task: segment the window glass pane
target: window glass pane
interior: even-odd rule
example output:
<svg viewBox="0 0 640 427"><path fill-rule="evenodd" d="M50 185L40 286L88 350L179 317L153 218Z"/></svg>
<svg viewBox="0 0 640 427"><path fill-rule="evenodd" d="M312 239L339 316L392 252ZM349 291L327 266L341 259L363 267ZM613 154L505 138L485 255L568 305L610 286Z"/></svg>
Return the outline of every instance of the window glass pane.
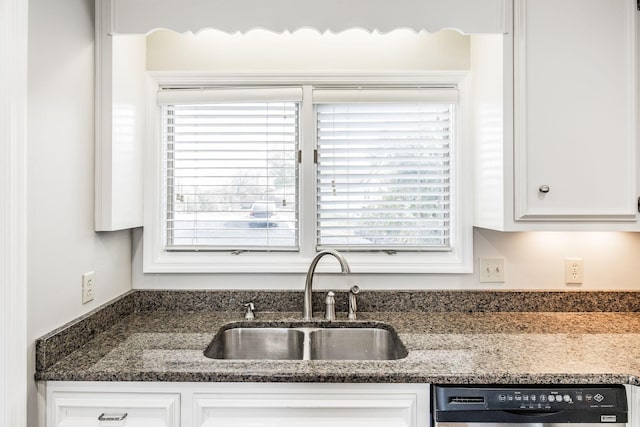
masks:
<svg viewBox="0 0 640 427"><path fill-rule="evenodd" d="M424 103L341 103L337 104L320 104L316 106L318 158L317 171L317 246L357 250L449 250L451 222L451 152L453 137L454 104Z"/></svg>
<svg viewBox="0 0 640 427"><path fill-rule="evenodd" d="M213 103L194 105L164 105L162 109L166 172L165 217L167 249L232 250L298 250L298 102L242 102L237 103Z"/></svg>

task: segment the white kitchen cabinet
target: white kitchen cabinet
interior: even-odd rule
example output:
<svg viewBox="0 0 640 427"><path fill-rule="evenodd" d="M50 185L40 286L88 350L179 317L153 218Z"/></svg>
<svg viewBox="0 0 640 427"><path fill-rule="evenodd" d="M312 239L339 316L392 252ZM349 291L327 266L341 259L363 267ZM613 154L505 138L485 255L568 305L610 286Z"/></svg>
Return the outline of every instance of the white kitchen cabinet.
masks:
<svg viewBox="0 0 640 427"><path fill-rule="evenodd" d="M158 427L180 427L180 395L176 393L128 392L126 387L118 391L112 391L98 388L94 390L89 389L79 390L52 389L47 395L47 427L90 427L97 426Z"/></svg>
<svg viewBox="0 0 640 427"><path fill-rule="evenodd" d="M44 386L46 427L94 426L197 427L282 427L306 426L365 427L427 427L429 423L429 384L348 384L302 383L179 383L157 382L47 382ZM113 421L97 421L101 414L112 417ZM126 413L126 418L119 420Z"/></svg>
<svg viewBox="0 0 640 427"><path fill-rule="evenodd" d="M275 385L258 392L251 391L244 387L232 391L227 389L218 393L197 393L194 397L196 420L194 427L252 427L258 425L262 427L330 426L339 427L409 427L426 426L428 418L427 395L428 391L424 385L419 391L413 387L388 389L371 385L322 385Z"/></svg>
<svg viewBox="0 0 640 427"><path fill-rule="evenodd" d="M95 39L96 43L95 60L96 64L95 95L95 222L94 227L96 231L109 231L134 228L143 225L143 143L145 130L146 41L144 35L132 35L124 37L111 37L107 32L111 17L108 2L96 0Z"/></svg>
<svg viewBox="0 0 640 427"><path fill-rule="evenodd" d="M509 35L500 40L478 35L472 42L472 68L477 97L474 102L474 127L477 143L476 226L504 230L638 230L638 109L638 13L636 0L514 0L513 36Z"/></svg>

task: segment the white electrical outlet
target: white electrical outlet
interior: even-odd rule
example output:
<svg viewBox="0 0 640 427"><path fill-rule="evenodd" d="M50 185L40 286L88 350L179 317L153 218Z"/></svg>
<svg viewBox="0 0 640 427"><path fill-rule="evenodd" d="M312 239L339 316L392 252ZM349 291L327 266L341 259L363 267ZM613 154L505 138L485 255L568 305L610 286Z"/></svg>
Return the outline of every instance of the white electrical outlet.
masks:
<svg viewBox="0 0 640 427"><path fill-rule="evenodd" d="M94 272L89 272L82 275L82 304L86 304L94 299Z"/></svg>
<svg viewBox="0 0 640 427"><path fill-rule="evenodd" d="M565 261L565 284L582 284L584 276L584 263L582 258L566 258Z"/></svg>
<svg viewBox="0 0 640 427"><path fill-rule="evenodd" d="M505 282L505 262L504 258L480 258L480 283L501 283Z"/></svg>

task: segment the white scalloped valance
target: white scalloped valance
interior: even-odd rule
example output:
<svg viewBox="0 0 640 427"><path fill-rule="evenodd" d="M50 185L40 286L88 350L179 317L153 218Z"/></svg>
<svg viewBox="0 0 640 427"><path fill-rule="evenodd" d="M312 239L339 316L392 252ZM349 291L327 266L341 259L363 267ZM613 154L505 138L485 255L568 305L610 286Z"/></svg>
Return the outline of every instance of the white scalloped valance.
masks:
<svg viewBox="0 0 640 427"><path fill-rule="evenodd" d="M230 33L245 32L254 29L265 29L279 33L287 31L291 32L304 28L312 28L322 33L328 31L335 33L354 28L385 33L402 27L419 31L435 32L442 29L455 29L464 33L505 33L507 29L508 0L98 0L110 2L110 34L146 34L158 29L169 29L178 32L197 32L207 29L215 29Z"/></svg>

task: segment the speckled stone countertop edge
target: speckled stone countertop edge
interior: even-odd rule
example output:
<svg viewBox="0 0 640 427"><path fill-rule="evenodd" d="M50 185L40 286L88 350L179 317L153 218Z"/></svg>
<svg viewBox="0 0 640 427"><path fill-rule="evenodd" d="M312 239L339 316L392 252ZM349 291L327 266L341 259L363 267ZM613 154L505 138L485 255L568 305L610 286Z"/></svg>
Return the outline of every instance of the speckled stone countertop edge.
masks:
<svg viewBox="0 0 640 427"><path fill-rule="evenodd" d="M527 375L498 373L494 374L428 374L424 375L406 374L390 374L382 373L346 375L342 374L317 374L281 375L270 373L249 373L223 374L207 372L158 372L114 374L110 372L93 372L89 374L81 372L69 373L62 378L57 374L49 374L45 372L36 375L36 380L43 381L84 381L107 382L113 381L124 382L208 382L215 383L238 382L275 383L420 383L457 385L466 384L483 385L496 384L515 385L552 384L556 385L569 384L575 385L584 384L619 384L640 385L638 376L619 374L531 374Z"/></svg>

